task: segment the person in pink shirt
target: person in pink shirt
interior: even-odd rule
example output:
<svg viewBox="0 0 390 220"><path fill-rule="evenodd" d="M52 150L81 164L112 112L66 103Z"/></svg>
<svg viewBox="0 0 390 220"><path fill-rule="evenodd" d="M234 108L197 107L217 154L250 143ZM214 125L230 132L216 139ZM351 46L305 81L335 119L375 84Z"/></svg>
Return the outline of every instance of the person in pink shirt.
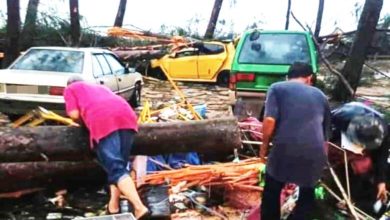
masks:
<svg viewBox="0 0 390 220"><path fill-rule="evenodd" d="M95 84L84 82L82 77L74 76L68 79L68 85L64 92L64 96L67 114L74 120L82 120L89 131L90 135L91 148L95 150L99 162L107 173L108 179L110 186L110 199L107 208L108 214L120 213L119 200L121 192L132 204L134 209L135 218L140 219L146 217L150 212L142 202L137 192L136 186L129 174L129 157L134 138L137 131L137 117L134 111L123 98L115 94L107 87Z"/></svg>

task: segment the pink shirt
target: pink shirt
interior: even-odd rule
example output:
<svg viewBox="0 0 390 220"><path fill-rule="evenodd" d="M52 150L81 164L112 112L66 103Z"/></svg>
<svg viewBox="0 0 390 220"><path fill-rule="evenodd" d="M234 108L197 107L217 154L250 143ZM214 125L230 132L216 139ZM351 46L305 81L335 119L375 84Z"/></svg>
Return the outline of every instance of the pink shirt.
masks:
<svg viewBox="0 0 390 220"><path fill-rule="evenodd" d="M64 97L66 105L66 110L67 114L74 110L78 110L82 118L90 133L91 148L94 140L97 143L103 138L115 131L121 129L131 129L138 132L137 121L137 117L135 113L128 103L121 97L115 94L108 88L104 86L83 82L75 82L67 87L64 92Z"/></svg>

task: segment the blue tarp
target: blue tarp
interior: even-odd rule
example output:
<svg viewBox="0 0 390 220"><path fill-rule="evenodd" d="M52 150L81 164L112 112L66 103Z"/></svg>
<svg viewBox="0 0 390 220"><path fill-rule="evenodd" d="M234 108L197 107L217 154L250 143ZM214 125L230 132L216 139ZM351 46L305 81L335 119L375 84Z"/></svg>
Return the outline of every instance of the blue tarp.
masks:
<svg viewBox="0 0 390 220"><path fill-rule="evenodd" d="M196 152L190 152L188 153L178 153L162 155L152 156L148 157L147 164L147 171L148 173L156 171L165 170L167 170L166 169L150 160L149 158L150 158L161 163L169 166L174 169L178 169L183 167L184 164L199 165L201 164L200 158Z"/></svg>
<svg viewBox="0 0 390 220"><path fill-rule="evenodd" d="M187 153L178 153L162 155L153 156L149 156L147 162L147 172L149 173L155 171L166 170L165 168L149 160L149 158L159 162L159 163L167 165L174 169L178 169L183 167L184 164L196 165L200 165L201 163L200 159L197 153L195 152L191 152ZM195 111L203 118L206 118L207 106L204 104L200 105L194 106Z"/></svg>

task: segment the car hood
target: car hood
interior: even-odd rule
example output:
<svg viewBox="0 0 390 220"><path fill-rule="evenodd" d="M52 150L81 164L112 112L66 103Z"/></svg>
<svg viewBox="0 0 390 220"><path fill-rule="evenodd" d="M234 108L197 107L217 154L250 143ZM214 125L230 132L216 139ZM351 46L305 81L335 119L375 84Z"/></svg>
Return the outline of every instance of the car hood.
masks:
<svg viewBox="0 0 390 220"><path fill-rule="evenodd" d="M0 83L11 84L35 85L39 85L58 86L65 87L69 77L76 74L69 73L48 72L44 71L19 70L7 69L3 69L5 70L0 70Z"/></svg>

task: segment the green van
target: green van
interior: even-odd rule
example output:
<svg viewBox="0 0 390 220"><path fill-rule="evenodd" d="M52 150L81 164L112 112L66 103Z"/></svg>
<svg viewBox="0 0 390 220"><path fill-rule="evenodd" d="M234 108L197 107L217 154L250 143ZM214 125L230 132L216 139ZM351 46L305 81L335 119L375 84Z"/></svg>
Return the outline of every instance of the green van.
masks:
<svg viewBox="0 0 390 220"><path fill-rule="evenodd" d="M248 97L256 98L257 101L264 100L265 93L271 84L278 81L286 80L286 74L291 64L298 61L308 63L312 66L314 74L318 72L318 68L317 49L310 33L308 32L290 31L286 30L278 31L255 30L246 31L240 38L236 46L236 52L233 59L229 83L229 87L235 92L236 99L242 99ZM257 104L257 109L262 107ZM261 100L257 97L262 97Z"/></svg>
<svg viewBox="0 0 390 220"><path fill-rule="evenodd" d="M309 32L287 31L273 31L251 30L244 33L237 45L235 56L233 60L231 71L231 89L236 89L237 91L242 91L265 92L271 84L278 81L285 80L287 71L292 63L297 61L311 64L314 73L318 72L317 51L314 42Z"/></svg>

